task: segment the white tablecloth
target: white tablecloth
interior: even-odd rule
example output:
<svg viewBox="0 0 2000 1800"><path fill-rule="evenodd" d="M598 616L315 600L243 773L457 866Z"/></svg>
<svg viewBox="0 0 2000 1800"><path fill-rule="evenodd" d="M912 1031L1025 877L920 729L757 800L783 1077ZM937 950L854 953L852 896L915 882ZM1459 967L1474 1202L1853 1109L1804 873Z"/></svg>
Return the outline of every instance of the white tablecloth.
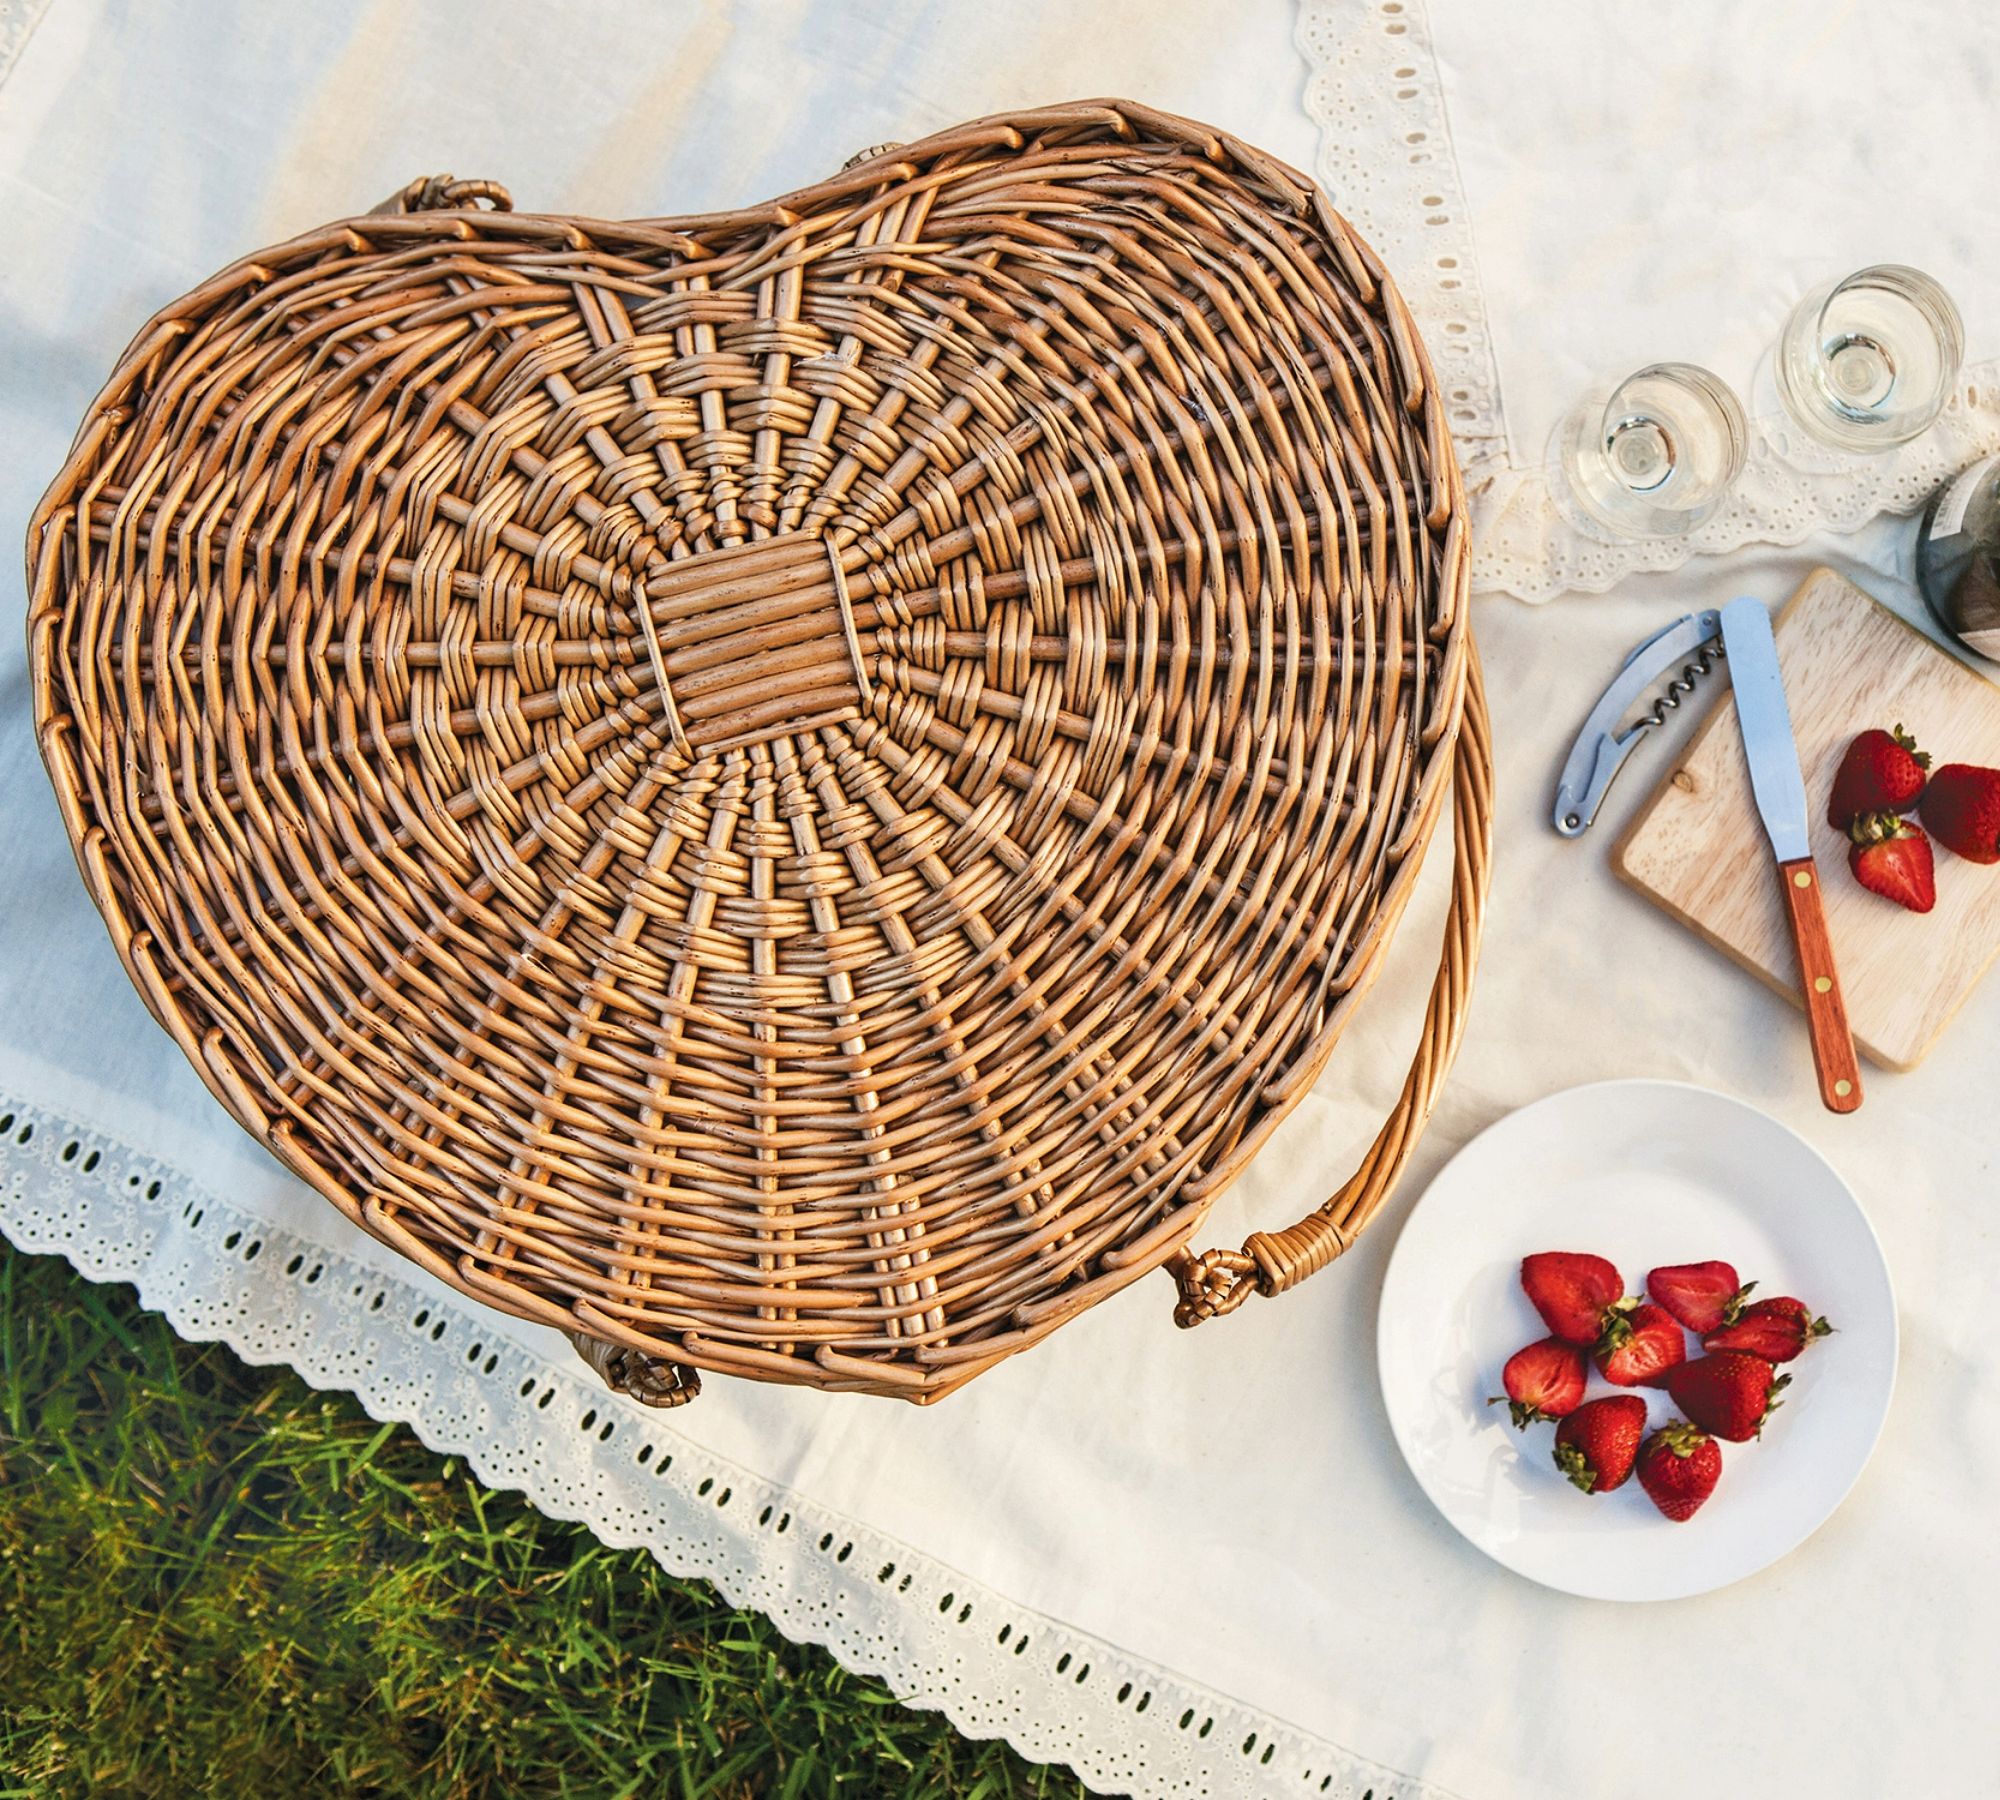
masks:
<svg viewBox="0 0 2000 1800"><path fill-rule="evenodd" d="M1562 742L1623 648L1668 614L1746 591L1777 601L1811 559L1770 548L1547 609L1479 603L1499 749L1499 857L1479 990L1465 1047L1406 1193L1485 1123L1551 1089L1611 1074L1680 1076L1746 1096L1802 1131L1856 1184L1880 1229L1905 1302L1902 1386L1878 1459L1844 1509L1800 1552L1732 1591L1636 1613L1557 1597L1487 1564L1432 1512L1395 1454L1374 1380L1374 1297L1405 1198L1338 1266L1296 1294L1184 1335L1170 1327L1168 1283L1143 1283L934 1410L727 1383L669 1419L606 1398L553 1335L481 1312L359 1237L237 1134L142 1011L81 891L32 744L19 633L0 635L0 1221L17 1244L64 1251L92 1274L130 1278L185 1331L293 1364L617 1543L641 1542L963 1725L1074 1765L1104 1791L1551 1800L1635 1789L1641 1753L1671 1743L1678 1790L1971 1795L1995 1790L1980 1717L2000 1668L2000 1575L1987 1538L2000 1446L1990 1307L2000 984L1979 993L1919 1073L1871 1076L1868 1107L1844 1123L1817 1108L1796 1014L1611 881L1600 846L1559 844L1542 821ZM862 145L1040 98L1120 91L1213 119L1303 165L1314 155L1286 5L918 6L835 0L673 12L527 5L289 8L55 0L0 89L0 405L5 516L23 520L117 348L150 310L238 252L365 203L435 168L508 180L521 203L614 212L726 204L807 179ZM1428 980L1443 903L1437 859L1396 943L1385 978L1328 1071L1210 1222L1214 1243L1298 1213L1344 1172L1395 1093ZM1893 596L1907 526L1812 550Z"/></svg>

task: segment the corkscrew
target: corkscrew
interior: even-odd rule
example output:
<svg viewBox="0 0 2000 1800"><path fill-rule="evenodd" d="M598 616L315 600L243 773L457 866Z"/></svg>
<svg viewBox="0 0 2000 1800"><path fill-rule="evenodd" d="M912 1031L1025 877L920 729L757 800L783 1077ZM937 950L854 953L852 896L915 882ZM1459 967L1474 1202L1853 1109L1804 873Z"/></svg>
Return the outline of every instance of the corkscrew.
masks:
<svg viewBox="0 0 2000 1800"><path fill-rule="evenodd" d="M1586 719L1561 771L1553 814L1554 829L1565 837L1578 837L1591 825L1610 785L1645 733L1663 725L1723 656L1720 612L1712 609L1685 616L1645 640L1631 652ZM1664 680L1665 685L1648 705L1644 697Z"/></svg>

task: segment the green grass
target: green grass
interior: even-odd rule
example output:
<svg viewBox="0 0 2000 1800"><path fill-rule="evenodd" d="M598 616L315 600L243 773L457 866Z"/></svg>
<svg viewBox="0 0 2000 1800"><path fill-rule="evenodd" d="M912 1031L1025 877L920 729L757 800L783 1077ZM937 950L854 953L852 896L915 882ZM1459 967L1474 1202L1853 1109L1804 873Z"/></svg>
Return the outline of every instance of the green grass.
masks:
<svg viewBox="0 0 2000 1800"><path fill-rule="evenodd" d="M410 1796L428 1800L589 1800L841 1796L976 1800L1083 1794L1074 1777L1028 1764L1002 1745L971 1742L714 1593L481 1484L400 1427L376 1425L349 1396L315 1393L287 1369L248 1367L223 1347L184 1344L125 1287L88 1284L58 1259L24 1256L0 1242L0 1800L136 1796Z"/></svg>

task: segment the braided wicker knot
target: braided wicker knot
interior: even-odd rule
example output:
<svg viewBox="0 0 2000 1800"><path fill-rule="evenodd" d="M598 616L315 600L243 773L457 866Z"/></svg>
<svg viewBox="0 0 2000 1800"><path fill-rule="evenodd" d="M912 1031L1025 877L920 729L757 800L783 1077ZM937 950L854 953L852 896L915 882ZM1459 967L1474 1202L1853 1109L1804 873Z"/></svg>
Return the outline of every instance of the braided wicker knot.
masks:
<svg viewBox="0 0 2000 1800"><path fill-rule="evenodd" d="M1254 1293L1272 1298L1329 1264L1349 1246L1349 1236L1322 1210L1280 1232L1251 1234L1241 1251L1217 1250L1181 1254L1167 1265L1180 1291L1173 1316L1183 1330L1234 1311Z"/></svg>
<svg viewBox="0 0 2000 1800"><path fill-rule="evenodd" d="M1260 1287L1257 1266L1251 1257L1240 1251L1217 1249L1196 1253L1181 1252L1168 1266L1180 1292L1173 1314L1176 1325L1186 1329L1232 1312Z"/></svg>
<svg viewBox="0 0 2000 1800"><path fill-rule="evenodd" d="M582 1332L566 1333L580 1356L614 1392L625 1393L651 1408L672 1409L699 1397L701 1386L699 1371L665 1358L652 1357Z"/></svg>
<svg viewBox="0 0 2000 1800"><path fill-rule="evenodd" d="M513 204L509 190L498 182L480 179L459 180L448 172L417 178L371 210L370 216L417 213L440 210L461 210L475 208L483 202L488 209L498 212L512 212Z"/></svg>

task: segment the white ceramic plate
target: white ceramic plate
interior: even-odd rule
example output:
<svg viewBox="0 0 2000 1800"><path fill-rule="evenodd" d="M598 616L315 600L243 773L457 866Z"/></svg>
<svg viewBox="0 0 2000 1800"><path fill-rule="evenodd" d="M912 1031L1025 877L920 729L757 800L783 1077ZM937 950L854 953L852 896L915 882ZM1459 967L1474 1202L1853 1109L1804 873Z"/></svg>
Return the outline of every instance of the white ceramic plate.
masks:
<svg viewBox="0 0 2000 1800"><path fill-rule="evenodd" d="M1887 1412L1897 1361L1897 1320L1889 1274L1873 1231L1850 1188L1806 1141L1755 1108L1712 1091L1670 1082L1623 1080L1562 1091L1502 1119L1466 1146L1435 1179L1407 1220L1385 1277L1378 1328L1379 1373L1395 1438L1424 1491L1458 1530L1500 1563L1538 1582L1583 1597L1645 1601L1689 1596L1737 1581L1790 1552L1833 1512L1867 1463ZM1611 1258L1633 1293L1653 1266L1723 1258L1764 1297L1796 1294L1837 1327L1787 1367L1795 1378L1759 1441L1725 1446L1719 1488L1692 1521L1667 1522L1633 1478L1610 1495L1584 1496L1553 1467L1553 1424L1514 1431L1504 1406L1488 1408L1508 1356L1547 1331L1518 1284L1521 1257L1542 1250L1590 1251ZM1663 1391L1613 1389L1592 1372L1590 1397L1629 1390L1647 1398L1652 1425L1675 1415Z"/></svg>

